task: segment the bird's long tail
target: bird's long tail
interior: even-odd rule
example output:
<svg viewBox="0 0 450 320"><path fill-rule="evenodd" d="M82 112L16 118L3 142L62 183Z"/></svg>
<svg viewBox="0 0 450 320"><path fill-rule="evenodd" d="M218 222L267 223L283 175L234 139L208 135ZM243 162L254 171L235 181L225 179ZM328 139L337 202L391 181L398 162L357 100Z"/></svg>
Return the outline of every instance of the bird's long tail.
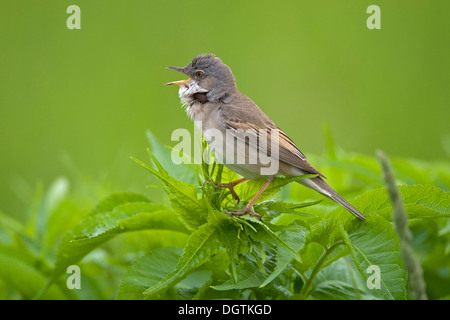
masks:
<svg viewBox="0 0 450 320"><path fill-rule="evenodd" d="M314 177L316 178L298 180L298 183L310 188L333 200L341 205L349 211L360 219L364 221L366 217L362 214L347 201L343 198L333 189L320 177Z"/></svg>

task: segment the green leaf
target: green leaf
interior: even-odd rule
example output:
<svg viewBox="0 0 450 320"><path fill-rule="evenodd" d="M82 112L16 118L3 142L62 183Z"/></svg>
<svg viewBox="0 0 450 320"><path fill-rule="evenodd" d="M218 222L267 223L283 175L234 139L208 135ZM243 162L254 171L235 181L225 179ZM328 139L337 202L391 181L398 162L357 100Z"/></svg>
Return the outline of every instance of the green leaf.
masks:
<svg viewBox="0 0 450 320"><path fill-rule="evenodd" d="M149 299L157 297L165 290L183 278L193 269L209 261L212 255L218 253L221 249L220 237L219 232L219 224L215 221L201 225L198 229L191 234L185 246L183 254L179 260L174 270L163 279L156 284L148 288L144 293Z"/></svg>
<svg viewBox="0 0 450 320"><path fill-rule="evenodd" d="M169 197L172 206L175 211L179 213L182 219L190 230L195 230L197 227L206 222L207 214L207 209L204 203L201 199L198 199L196 186L176 179L170 176L163 170L157 170L134 158L132 159L141 165L161 181L166 192ZM157 159L153 157L153 161L156 163L157 167L161 167Z"/></svg>
<svg viewBox="0 0 450 320"><path fill-rule="evenodd" d="M418 185L414 186L400 186L399 188L409 220L424 219L435 218L450 217L450 192L446 192L432 185ZM384 209L377 213L390 220L391 220L392 216L391 210Z"/></svg>
<svg viewBox="0 0 450 320"><path fill-rule="evenodd" d="M195 165L191 163L187 163L175 164L172 159L172 152L175 152L175 150L171 150L167 147L162 145L156 137L149 129L146 133L147 134L147 138L150 144L150 148L151 152L158 160L162 165L167 172L170 177L175 177L179 180L192 184L197 182L197 177L195 169ZM185 157L189 157L189 155L183 155L181 155ZM190 158L186 160L190 160Z"/></svg>
<svg viewBox="0 0 450 320"><path fill-rule="evenodd" d="M167 276L170 271L174 269L177 264L177 262L182 253L182 249L168 247L166 248L159 248L152 251L133 262L129 267L123 277L117 295L117 299L122 300L137 300L145 298L143 294L145 289L156 284Z"/></svg>
<svg viewBox="0 0 450 320"><path fill-rule="evenodd" d="M346 256L334 262L320 271L314 281L313 289L310 294L311 298L315 300L370 300L377 299L377 297L371 294L371 290L368 289L365 282L357 275L358 271L351 262L348 256Z"/></svg>
<svg viewBox="0 0 450 320"><path fill-rule="evenodd" d="M149 201L147 197L141 194L125 192L123 193L115 193L110 195L99 202L95 208L92 214L102 213L112 211L116 207L122 204L136 202L147 202Z"/></svg>
<svg viewBox="0 0 450 320"><path fill-rule="evenodd" d="M348 237L344 231L341 235L343 239L350 251L354 262L363 278L366 279L373 273L367 271L368 266L375 266L379 267L380 271L379 277L380 281L380 290L373 289L373 294L384 299L406 299L406 287L407 275L404 269L400 251L399 239L391 223L381 217L372 215L367 217L366 221L362 223L354 222L347 227Z"/></svg>
<svg viewBox="0 0 450 320"><path fill-rule="evenodd" d="M213 286L214 289L221 291L237 289L244 289L258 287L266 280L267 274L271 273L275 266L275 260L272 254L269 259L267 259L263 266L263 270L261 270L260 262L257 261L261 259L260 257L256 257L252 254L245 254L239 259L237 280L231 279L219 285Z"/></svg>
<svg viewBox="0 0 450 320"><path fill-rule="evenodd" d="M259 247L258 253L246 253L238 258L237 277L229 280L219 285L214 286L214 289L222 291L228 290L254 288L257 287L261 288L266 286L286 270L293 259L293 255L291 250L296 251L302 247L305 230L300 228L290 228L280 232L279 239L285 243L290 248L271 242ZM267 249L263 249L265 246Z"/></svg>
<svg viewBox="0 0 450 320"><path fill-rule="evenodd" d="M258 286L263 287L267 285L274 280L283 272L287 269L288 265L292 262L293 258L289 250L282 246L278 246L275 255L275 265L273 269L270 273L268 277ZM280 233L280 238L291 248L296 252L297 252L303 247L306 230L302 228L292 228L284 230Z"/></svg>
<svg viewBox="0 0 450 320"><path fill-rule="evenodd" d="M304 240L304 246L300 252L303 261L301 264L297 264L297 269L305 272L311 269L319 267L322 269L348 253L348 250L343 250L343 249L340 231L341 227L336 219L326 219L318 222L311 227L306 234ZM317 263L325 253L327 251L326 255L320 266L316 266Z"/></svg>
<svg viewBox="0 0 450 320"><path fill-rule="evenodd" d="M420 219L437 218L450 217L450 193L444 191L433 185L416 185L412 186L399 186L400 191L410 220ZM366 215L377 214L383 217L388 221L392 221L392 205L389 199L386 188L379 188L367 192L356 198L351 201L353 205ZM345 209L339 208L330 212L330 216L344 216Z"/></svg>
<svg viewBox="0 0 450 320"><path fill-rule="evenodd" d="M242 242L239 238L239 230L240 229L228 221L232 219L227 219L220 224L219 233L220 240L222 244L225 248L230 258L231 262L231 270L233 278L237 281L236 261L238 250Z"/></svg>
<svg viewBox="0 0 450 320"><path fill-rule="evenodd" d="M301 262L301 259L296 250L295 250L291 247L276 233L270 229L268 225L264 223L252 216L242 215L244 216L239 217L238 219L246 220L254 223L261 228L257 228L257 233L261 233L261 232L270 239L270 242L275 245L279 246L279 248L283 248L289 251L293 258L299 262Z"/></svg>
<svg viewBox="0 0 450 320"><path fill-rule="evenodd" d="M29 259L23 259L19 252L0 246L0 278L7 284L10 289L16 290L19 292L23 299L31 299L36 296L41 289L46 285L47 276L34 266L39 261L29 261ZM53 285L39 298L44 299L65 299L67 297L58 286Z"/></svg>
<svg viewBox="0 0 450 320"><path fill-rule="evenodd" d="M336 233L337 225L337 221L334 219L327 219L320 221L312 226L310 231L306 234L305 239L305 245L314 242L318 243L325 247L327 247L331 245L339 239L339 237Z"/></svg>
<svg viewBox="0 0 450 320"><path fill-rule="evenodd" d="M69 233L67 233L59 247L53 276L57 276L65 271L68 266L77 262L88 253L100 245L114 237L125 232L154 229L161 230L167 230L188 233L188 231L175 213L161 205L149 201L145 202L132 202L122 203L125 199L130 200L129 196L121 195L116 195L103 202L110 204L107 206L101 206L102 210L96 210L95 214L90 215L83 219L75 229ZM118 205L112 208L112 203L119 203ZM141 198L135 197L135 201ZM111 210L103 212L103 209ZM114 202L113 198L118 200Z"/></svg>
<svg viewBox="0 0 450 320"><path fill-rule="evenodd" d="M97 237L104 237L113 236L124 232L151 229L179 231L177 232L189 233L177 216L172 210L168 209L162 205L157 204L153 202L133 202L119 205L110 211L88 216L81 222L74 235L74 241L80 241L90 239Z"/></svg>
<svg viewBox="0 0 450 320"><path fill-rule="evenodd" d="M278 200L267 200L254 205L254 210L263 216L263 220L270 220L283 214L292 214L311 217L312 215L295 211L298 209L314 205L319 203L323 200L299 203L289 203L284 201Z"/></svg>

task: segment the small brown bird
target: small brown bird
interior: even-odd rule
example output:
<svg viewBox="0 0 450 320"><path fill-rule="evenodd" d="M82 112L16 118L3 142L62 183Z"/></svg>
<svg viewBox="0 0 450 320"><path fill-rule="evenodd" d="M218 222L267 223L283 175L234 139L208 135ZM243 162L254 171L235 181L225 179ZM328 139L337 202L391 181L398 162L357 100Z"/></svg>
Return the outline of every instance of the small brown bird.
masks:
<svg viewBox="0 0 450 320"><path fill-rule="evenodd" d="M254 179L263 177L268 180L244 209L226 213L233 215L240 215L248 213L259 218L261 216L251 210L256 201L277 175L294 176L309 174L318 174L312 178L299 180L298 183L308 187L337 202L360 219L365 220L365 216L343 198L324 181L325 176L316 169L307 161L305 156L288 136L272 122L270 118L249 98L238 90L235 79L230 68L212 54L198 55L186 67L167 67L188 75L189 79L167 83L167 85L180 85L179 94L188 114L201 129L205 139L210 145L215 144L213 148L215 156L233 171L245 178L227 183L215 183L220 187L229 188L235 199L239 199L233 187L249 179ZM216 143L220 133L222 137L222 144ZM245 161L236 161L235 157L240 157ZM268 157L263 162L262 152ZM274 165L276 170L270 170ZM231 137L231 140L224 137Z"/></svg>

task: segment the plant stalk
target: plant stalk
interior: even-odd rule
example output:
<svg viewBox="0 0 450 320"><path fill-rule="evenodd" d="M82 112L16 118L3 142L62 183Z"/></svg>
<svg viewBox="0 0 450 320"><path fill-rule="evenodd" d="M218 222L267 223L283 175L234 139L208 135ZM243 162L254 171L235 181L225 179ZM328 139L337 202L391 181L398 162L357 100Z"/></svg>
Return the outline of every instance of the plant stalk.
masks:
<svg viewBox="0 0 450 320"><path fill-rule="evenodd" d="M391 164L386 155L381 150L377 150L377 155L381 164L390 199L393 207L393 222L400 239L400 248L403 261L408 274L408 280L410 292L413 299L427 300L426 287L423 277L423 271L420 263L415 256L410 244L412 237L411 231L408 227L408 217L403 204L403 200L396 184Z"/></svg>

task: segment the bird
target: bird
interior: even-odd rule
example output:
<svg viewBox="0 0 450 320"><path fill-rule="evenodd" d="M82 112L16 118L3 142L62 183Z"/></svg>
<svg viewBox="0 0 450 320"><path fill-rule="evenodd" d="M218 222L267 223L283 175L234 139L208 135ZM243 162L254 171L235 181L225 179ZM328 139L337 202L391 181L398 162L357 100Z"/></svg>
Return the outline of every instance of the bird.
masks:
<svg viewBox="0 0 450 320"><path fill-rule="evenodd" d="M252 210L254 205L276 176L289 176L316 175L310 178L300 179L296 182L314 190L326 197L338 203L358 218L364 221L366 217L340 195L325 181L326 177L308 162L305 156L296 145L251 99L238 90L235 78L229 66L213 53L196 55L193 60L184 67L167 67L188 76L188 79L170 82L165 85L179 85L179 97L188 115L202 132L206 141L211 145L219 135L230 137L234 140L222 139L222 144L213 149L215 157L221 160L228 168L237 173L244 178L226 183L214 183L216 186L229 189L238 202L239 198L234 189L235 186L246 181L265 177L265 183L257 193L243 209L227 212L230 216L249 214L261 220L260 215ZM269 163L268 159L276 164L276 170L263 174L263 169L268 170ZM263 164L262 158L254 157L264 149L268 158ZM235 161L236 156L240 156L244 161ZM224 161L229 156L233 161ZM263 137L264 132L268 133Z"/></svg>

